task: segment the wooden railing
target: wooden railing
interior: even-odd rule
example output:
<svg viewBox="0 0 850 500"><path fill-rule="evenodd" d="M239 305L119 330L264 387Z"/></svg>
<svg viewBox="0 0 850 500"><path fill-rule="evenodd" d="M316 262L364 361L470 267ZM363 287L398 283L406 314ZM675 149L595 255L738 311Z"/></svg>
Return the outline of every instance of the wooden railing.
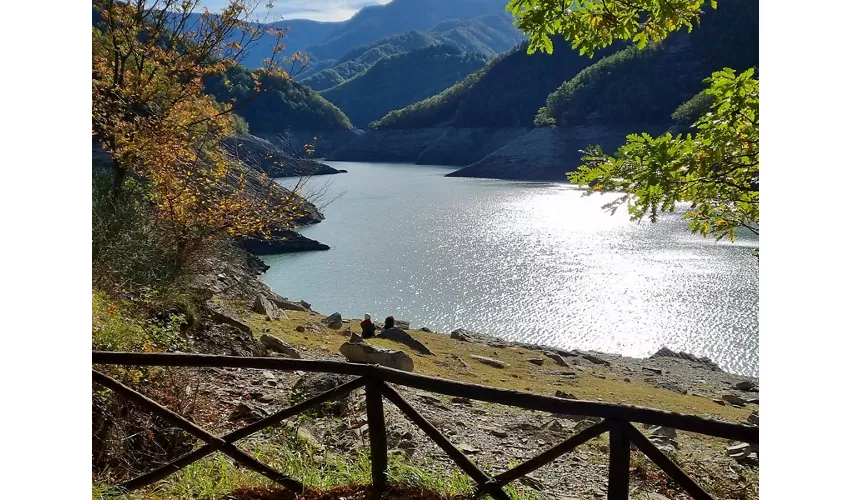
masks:
<svg viewBox="0 0 850 500"><path fill-rule="evenodd" d="M237 462L290 489L302 491L301 483L265 465L236 447L235 442L311 408L365 386L370 445L372 484L379 492L387 486L387 445L383 403L386 398L421 429L467 474L477 483L476 496L488 494L497 499L508 499L503 486L548 464L582 444L606 432L610 435L608 499L627 500L629 496L629 472L631 445L635 446L694 498L700 500L713 498L631 424L636 422L751 443L758 444L758 428L694 416L619 404L564 399L476 385L421 375L378 366L331 361L179 354L92 352L92 365L119 365L240 368L346 374L360 377L223 436L217 437L127 386L93 369L93 381L114 391L134 403L205 442L203 446L157 469L124 483L123 487L131 491L149 485L216 451L226 454ZM438 393L533 410L572 415L604 418L601 422L581 431L524 463L492 477L478 467L437 429L412 407L389 384L395 384Z"/></svg>

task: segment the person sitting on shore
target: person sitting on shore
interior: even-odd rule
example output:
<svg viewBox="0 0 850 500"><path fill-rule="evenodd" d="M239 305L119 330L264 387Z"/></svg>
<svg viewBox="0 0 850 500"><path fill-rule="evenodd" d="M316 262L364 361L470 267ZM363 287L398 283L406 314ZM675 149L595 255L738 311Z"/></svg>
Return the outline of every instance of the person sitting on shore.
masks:
<svg viewBox="0 0 850 500"><path fill-rule="evenodd" d="M434 353L423 344L414 338L407 332L396 326L396 322L394 316L388 316L385 320L381 333L376 336L376 338L381 338L390 340L404 344L420 354L427 355L434 355Z"/></svg>
<svg viewBox="0 0 850 500"><path fill-rule="evenodd" d="M395 327L395 320L393 315L386 317L382 330L386 330L391 329Z"/></svg>
<svg viewBox="0 0 850 500"><path fill-rule="evenodd" d="M376 326L371 320L371 316L368 312L364 316L364 320L360 324L362 331L362 336L364 339L371 338L375 336Z"/></svg>

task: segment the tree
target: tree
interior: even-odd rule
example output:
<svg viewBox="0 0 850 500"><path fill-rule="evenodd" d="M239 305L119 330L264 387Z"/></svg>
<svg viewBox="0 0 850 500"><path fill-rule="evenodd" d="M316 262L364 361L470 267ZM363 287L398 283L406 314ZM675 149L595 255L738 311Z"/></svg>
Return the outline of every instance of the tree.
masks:
<svg viewBox="0 0 850 500"><path fill-rule="evenodd" d="M607 155L598 146L588 147L581 166L569 176L571 181L589 188L588 192L616 191L624 194L603 208L613 211L625 204L634 220L648 215L651 221L656 221L659 211L673 211L677 202L691 202L686 215L692 232L734 240L736 228L744 228L758 234L759 206L759 89L754 68L738 73L725 67L705 80L709 87L697 100L674 114L680 118L708 104L710 108L694 122L695 133L675 136L669 133L654 138L648 134L632 134L613 156ZM718 7L715 0L578 0L567 2L559 0L510 0L508 7L518 19L517 23L530 37L529 52L553 50L550 35L562 35L584 54L593 55L594 50L609 46L615 39L632 40L641 50L649 43L661 42L669 35L685 27L690 31L707 3L713 8Z"/></svg>
<svg viewBox="0 0 850 500"><path fill-rule="evenodd" d="M120 192L128 173L138 174L147 184L149 196L157 210L158 217L170 227L180 255L189 246L209 237L266 234L272 225L286 226L304 213L304 200L294 192L276 189L270 184L260 189L250 185L242 166L223 147L222 140L233 133L238 125L231 103L219 103L204 93L204 78L220 75L236 65L263 36L275 36L276 44L260 72L286 78L291 76L280 67L285 30L265 27L249 21L257 4L240 0L232 0L219 12L199 11L200 0L94 0L95 21L92 30L92 134L112 156L114 168L113 191ZM262 91L260 75L254 75L254 91L258 96ZM293 67L302 60L298 53L286 59Z"/></svg>
<svg viewBox="0 0 850 500"><path fill-rule="evenodd" d="M578 48L581 54L593 55L594 51L612 44L614 39L631 40L642 49L650 42L660 42L670 34L684 27L690 31L698 20L706 0L510 0L506 8L517 18L517 26L529 36L529 54L541 49L551 54L553 45L549 35L561 35L572 42L573 49ZM717 0L708 0L712 8L717 8Z"/></svg>

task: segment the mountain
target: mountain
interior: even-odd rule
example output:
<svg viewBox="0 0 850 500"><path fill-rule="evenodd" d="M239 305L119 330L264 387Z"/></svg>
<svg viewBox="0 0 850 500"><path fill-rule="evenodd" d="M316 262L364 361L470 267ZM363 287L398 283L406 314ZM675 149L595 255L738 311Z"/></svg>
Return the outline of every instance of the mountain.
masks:
<svg viewBox="0 0 850 500"><path fill-rule="evenodd" d="M300 51L302 52L308 47L321 42L337 28L338 23L298 19L267 23L267 27L286 30L286 37L280 41L286 46L281 55L288 56ZM249 68L260 68L263 64L263 60L272 55L276 38L267 34L257 42L255 47L248 51L240 64Z"/></svg>
<svg viewBox="0 0 850 500"><path fill-rule="evenodd" d="M442 91L464 77L484 66L486 59L483 55L463 52L453 45L437 45L381 59L364 72L345 82L320 94L341 109L357 127L365 127L371 122L383 116L388 112Z"/></svg>
<svg viewBox="0 0 850 500"><path fill-rule="evenodd" d="M390 35L411 30L425 31L444 21L455 19L472 18L487 14L505 13L506 0L394 0L384 5L364 7L350 19L341 23L339 27L327 36L326 40L306 48L306 52L317 60L338 59L353 47L365 45Z"/></svg>
<svg viewBox="0 0 850 500"><path fill-rule="evenodd" d="M715 10L709 9L692 33L678 32L662 43L640 51L623 45L598 52L594 60L579 55L562 41L556 43L553 55L527 55L522 47L489 63L486 67L439 94L387 114L368 132L330 155L329 159L342 160L378 161L390 154L393 161L468 165L449 175L525 179L564 180L564 174L580 164L580 150L590 144L600 144L610 151L620 145L628 133L639 132L661 133L674 125L673 111L704 89L703 79L724 66L741 69L758 65L758 4L756 0L726 0ZM380 150L378 144L392 145Z"/></svg>
<svg viewBox="0 0 850 500"><path fill-rule="evenodd" d="M342 57L331 65L304 78L299 81L317 91L325 90L338 85L352 78L370 67L380 59L431 46L438 45L442 43L438 37L426 32L414 31L408 31L386 37L370 44L352 49Z"/></svg>
<svg viewBox="0 0 850 500"><path fill-rule="evenodd" d="M525 39L524 34L513 25L513 18L508 12L500 12L480 16L468 19L452 19L442 22L431 28L429 32L439 36L444 42L452 42L467 52L476 52L489 56L494 56L511 49Z"/></svg>
<svg viewBox="0 0 850 500"><path fill-rule="evenodd" d="M581 56L562 40L554 40L555 49L551 55L542 53L527 54L527 43L522 44L511 52L491 62L484 70L467 78L440 94L402 109L392 111L374 125L378 129L418 128L438 126L471 127L516 127L531 126L536 112L549 94L563 82L608 53L613 53L615 49L607 49L597 52L596 60Z"/></svg>
<svg viewBox="0 0 850 500"><path fill-rule="evenodd" d="M330 155L329 159L358 161L389 161L455 165L462 166L475 162L531 130L535 114L548 95L563 82L613 49L598 52L595 59L590 59L571 50L569 44L561 40L555 40L555 49L552 55L539 53L528 55L526 42L489 62L486 66L438 94L403 108L390 112L373 125L374 129L359 137Z"/></svg>
<svg viewBox="0 0 850 500"><path fill-rule="evenodd" d="M272 28L284 30L286 35L281 41L285 47L281 55L285 57L304 50L308 47L321 42L330 34L339 28L340 22L324 22L301 19L295 19L269 23L249 22L253 28ZM272 56L277 38L265 32L259 39L254 42L250 50L246 50L239 63L247 68L255 69L263 66L263 60ZM196 25L201 19L202 13L192 13L188 16L185 28L187 30ZM232 35L225 40L226 43L235 42L244 43L242 30L235 29ZM171 19L171 29L177 29L177 22L181 16L175 13ZM99 16L94 9L93 22L97 22Z"/></svg>
<svg viewBox="0 0 850 500"><path fill-rule="evenodd" d="M457 19L443 22L426 32L413 30L391 35L366 45L352 49L335 62L329 67L314 71L301 81L315 90L324 90L340 84L364 71L381 58L415 50L421 48L444 44L452 44L467 52L478 53L490 57L510 49L523 40L523 34L513 26L511 16L506 13L484 15L470 19Z"/></svg>

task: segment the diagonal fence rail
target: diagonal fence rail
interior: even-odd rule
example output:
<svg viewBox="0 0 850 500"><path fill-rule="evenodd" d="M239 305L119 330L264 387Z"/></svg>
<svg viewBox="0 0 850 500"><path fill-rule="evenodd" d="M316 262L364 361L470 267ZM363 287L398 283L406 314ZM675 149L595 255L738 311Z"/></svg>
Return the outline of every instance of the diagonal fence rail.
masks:
<svg viewBox="0 0 850 500"><path fill-rule="evenodd" d="M267 466L239 449L233 443L293 416L365 386L373 487L379 491L385 490L387 481L387 442L383 403L385 399L391 402L444 451L477 485L476 496L487 495L499 500L508 499L504 486L548 464L586 442L607 432L609 436L609 475L608 496L609 500L627 500L629 495L629 471L631 447L635 446L696 500L713 498L631 424L635 422L751 443L758 444L758 428L695 416L627 405L564 399L453 381L406 372L380 366L331 361L203 355L197 354L123 353L93 351L92 365L114 365L247 368L288 371L321 372L352 375L358 378L223 436L217 437L131 388L93 369L93 381L116 392L136 404L205 442L203 446L155 470L122 484L126 490L135 490L156 482L214 452L224 453L237 462L291 490L303 491L302 483ZM492 477L483 471L410 405L388 383L439 393L544 412L603 418L602 422L581 431L524 463Z"/></svg>

